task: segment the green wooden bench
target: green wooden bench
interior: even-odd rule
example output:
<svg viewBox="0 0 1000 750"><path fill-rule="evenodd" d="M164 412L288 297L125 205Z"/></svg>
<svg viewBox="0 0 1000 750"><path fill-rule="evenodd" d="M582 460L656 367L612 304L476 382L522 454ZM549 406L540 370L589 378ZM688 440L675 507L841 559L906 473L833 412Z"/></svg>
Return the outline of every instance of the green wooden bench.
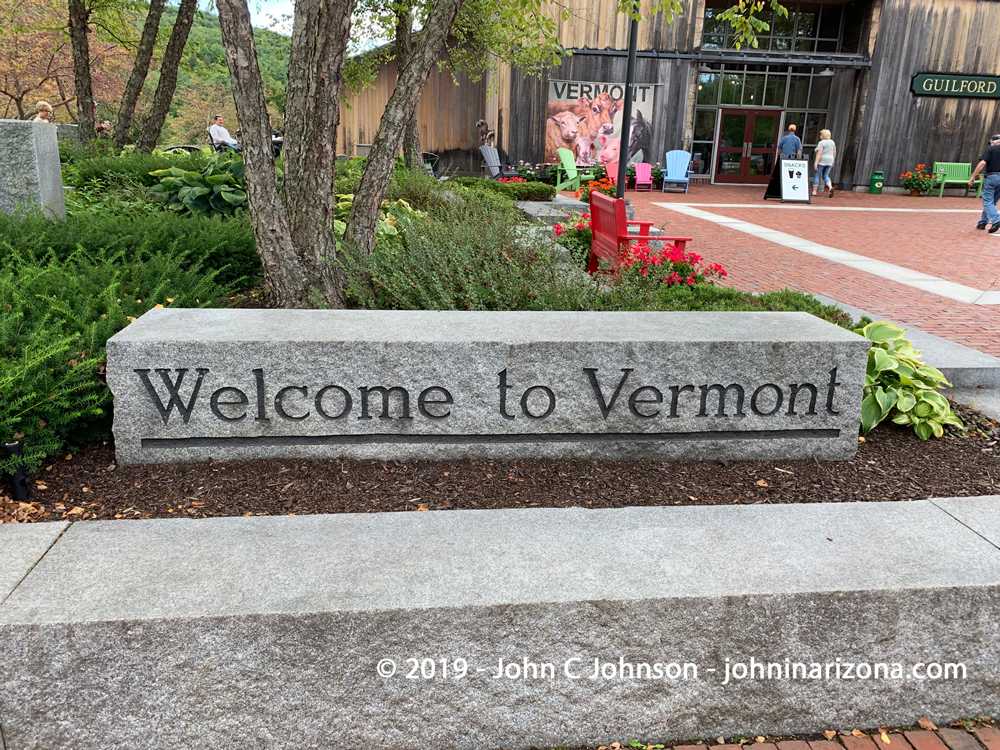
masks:
<svg viewBox="0 0 1000 750"><path fill-rule="evenodd" d="M967 184L973 171L970 163L957 163L935 162L933 166L934 186L932 190L940 184L939 197L943 197L943 191L947 184L961 184L965 186L965 196L968 197L969 190L973 188ZM981 197L983 178L980 174L977 180L977 197Z"/></svg>

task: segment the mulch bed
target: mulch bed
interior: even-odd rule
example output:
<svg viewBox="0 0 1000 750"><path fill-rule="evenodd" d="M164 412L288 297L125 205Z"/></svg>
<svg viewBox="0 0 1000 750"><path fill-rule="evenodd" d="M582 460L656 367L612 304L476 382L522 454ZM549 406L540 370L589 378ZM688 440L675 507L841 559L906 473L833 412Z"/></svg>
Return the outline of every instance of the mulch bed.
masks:
<svg viewBox="0 0 1000 750"><path fill-rule="evenodd" d="M28 504L15 504L8 494L0 494L0 521L16 521L160 518L545 507L607 508L633 506L892 501L938 497L1000 494L1000 426L970 408L954 407L970 428L969 436L946 435L943 439L921 441L910 431L885 422L860 443L857 457L851 462L787 461L708 462L533 460L394 461L321 459L282 459L117 466L111 445L94 445L53 461L34 474L37 483Z"/></svg>

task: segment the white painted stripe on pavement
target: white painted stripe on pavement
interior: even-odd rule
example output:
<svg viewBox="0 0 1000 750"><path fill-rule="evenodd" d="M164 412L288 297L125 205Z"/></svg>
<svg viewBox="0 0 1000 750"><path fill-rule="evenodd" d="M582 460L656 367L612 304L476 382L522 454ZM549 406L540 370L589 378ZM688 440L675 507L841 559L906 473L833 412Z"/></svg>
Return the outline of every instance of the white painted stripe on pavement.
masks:
<svg viewBox="0 0 1000 750"><path fill-rule="evenodd" d="M730 208L768 208L802 210L836 211L898 212L917 213L962 213L981 214L981 209L935 208L907 208L840 206L819 206L811 204L791 204L771 203L763 202L752 204L690 203L666 204L657 203L656 205L683 205L699 207Z"/></svg>
<svg viewBox="0 0 1000 750"><path fill-rule="evenodd" d="M884 278L947 298L970 304L987 305L1000 305L1000 292L986 292L907 268L824 245L773 229L705 211L691 204L680 204L657 202L652 204L693 217L713 222L760 238L787 247Z"/></svg>

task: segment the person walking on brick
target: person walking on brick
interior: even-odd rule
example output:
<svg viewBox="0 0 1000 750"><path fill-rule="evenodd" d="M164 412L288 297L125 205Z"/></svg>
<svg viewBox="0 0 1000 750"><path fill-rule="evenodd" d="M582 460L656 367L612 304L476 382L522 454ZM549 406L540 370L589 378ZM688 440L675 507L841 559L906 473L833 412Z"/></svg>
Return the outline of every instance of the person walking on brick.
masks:
<svg viewBox="0 0 1000 750"><path fill-rule="evenodd" d="M974 170L968 184L972 186L980 172L985 172L981 195L983 206L982 214L976 226L977 229L984 230L990 224L989 233L993 234L1000 230L1000 213L997 208L997 203L1000 198L1000 134L994 134L990 138L988 147L981 156L978 164Z"/></svg>
<svg viewBox="0 0 1000 750"><path fill-rule="evenodd" d="M802 143L796 133L796 124L790 124L786 135L778 142L777 146L780 155L782 159L791 159L796 158L801 159L802 153Z"/></svg>
<svg viewBox="0 0 1000 750"><path fill-rule="evenodd" d="M813 188L812 195L816 196L820 185L824 184L824 190L828 190L830 199L835 195L830 175L835 163L836 155L836 145L832 138L831 131L824 129L819 132L821 139L816 148L815 155Z"/></svg>

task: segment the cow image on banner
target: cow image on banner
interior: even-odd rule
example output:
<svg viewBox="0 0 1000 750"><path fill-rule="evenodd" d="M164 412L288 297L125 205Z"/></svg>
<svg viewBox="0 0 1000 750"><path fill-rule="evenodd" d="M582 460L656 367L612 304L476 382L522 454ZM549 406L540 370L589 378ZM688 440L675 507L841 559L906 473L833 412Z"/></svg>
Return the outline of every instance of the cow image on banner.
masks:
<svg viewBox="0 0 1000 750"><path fill-rule="evenodd" d="M601 83L550 80L547 110L545 157L546 163L559 163L558 148L572 150L577 166L589 166L618 161L623 151L621 142L622 116L624 105L625 85L621 83ZM628 141L627 158L629 162L652 162L651 135L651 117L653 110L654 84L636 84L633 108L633 120Z"/></svg>

